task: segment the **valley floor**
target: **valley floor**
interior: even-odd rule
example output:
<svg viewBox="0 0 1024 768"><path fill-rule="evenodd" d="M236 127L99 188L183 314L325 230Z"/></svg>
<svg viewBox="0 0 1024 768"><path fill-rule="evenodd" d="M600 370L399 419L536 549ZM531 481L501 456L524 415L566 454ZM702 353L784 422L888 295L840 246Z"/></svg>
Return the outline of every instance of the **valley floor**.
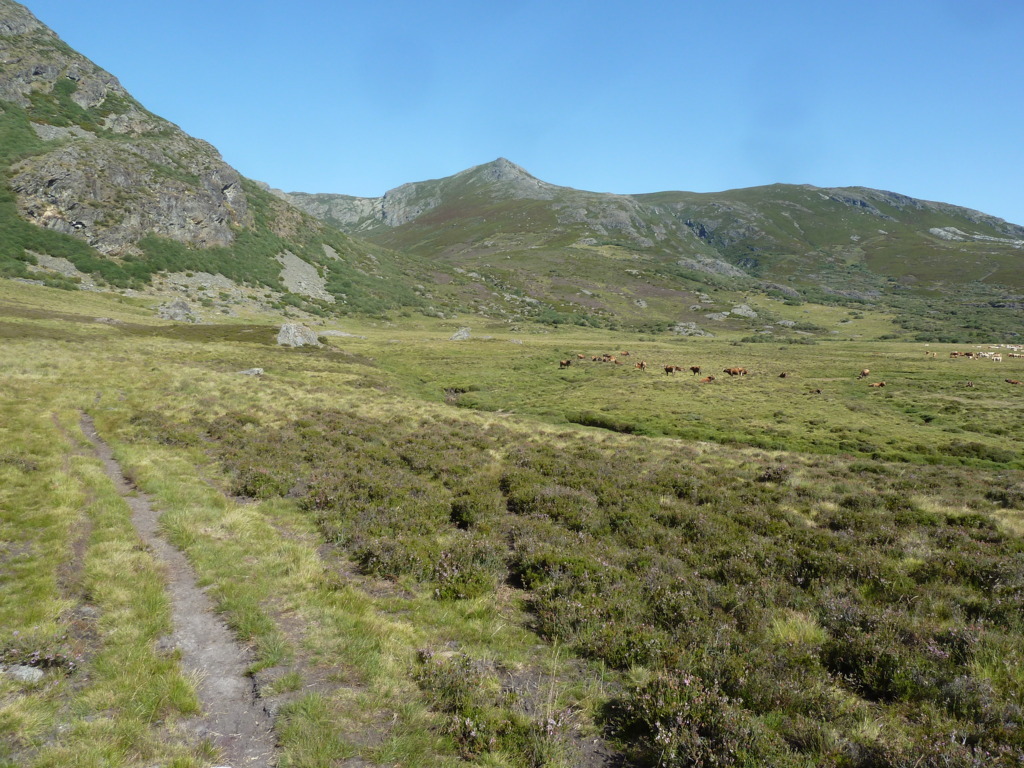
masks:
<svg viewBox="0 0 1024 768"><path fill-rule="evenodd" d="M272 325L178 326L158 320L140 302L5 283L0 299L0 665L0 766L207 766L228 758L204 723L204 681L172 638L176 623L169 567L132 525L132 506L104 470L80 421L89 417L130 481L159 511L159 535L184 555L206 595L248 657L246 673L272 720L280 766L1017 765L1023 760L1024 388L1024 359L951 360L948 346L875 341L779 345L560 330L483 328L457 343L445 325L347 325L321 349L279 349ZM593 361L608 352L624 364Z"/></svg>

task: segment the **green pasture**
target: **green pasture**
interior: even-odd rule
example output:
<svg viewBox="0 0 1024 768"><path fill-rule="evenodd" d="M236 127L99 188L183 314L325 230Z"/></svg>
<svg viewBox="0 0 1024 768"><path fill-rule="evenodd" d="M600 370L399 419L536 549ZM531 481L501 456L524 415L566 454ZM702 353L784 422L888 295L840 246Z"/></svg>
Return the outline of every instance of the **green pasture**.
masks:
<svg viewBox="0 0 1024 768"><path fill-rule="evenodd" d="M159 572L128 526L127 509L101 472L76 424L89 413L135 484L155 499L166 534L186 555L232 629L254 651L254 672L275 704L282 765L598 766L608 751L637 766L1015 765L1021 757L1024 482L1021 447L1024 389L1003 380L1024 377L1024 360L950 360L950 345L815 337L818 343L749 343L739 337L703 339L485 321L349 319L315 326L359 335L326 338L322 349L279 349L271 319L241 318L225 325L177 325L156 319L148 301L0 281L0 406L3 410L0 576L3 662L49 660L43 684L0 683L0 765L217 765L207 746L186 740L182 724L198 707L189 682L157 642L168 626ZM822 324L846 319L833 309L811 309ZM473 327L468 341L449 340L462 324ZM590 361L608 351L624 365ZM734 379L721 371L735 365L750 372ZM702 385L690 365L717 379Z"/></svg>

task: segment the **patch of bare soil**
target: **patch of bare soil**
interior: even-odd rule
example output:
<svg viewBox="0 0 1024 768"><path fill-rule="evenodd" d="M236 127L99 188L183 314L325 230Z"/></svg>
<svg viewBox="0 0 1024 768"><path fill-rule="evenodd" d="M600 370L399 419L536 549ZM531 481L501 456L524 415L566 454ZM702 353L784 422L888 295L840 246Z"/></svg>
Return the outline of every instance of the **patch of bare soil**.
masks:
<svg viewBox="0 0 1024 768"><path fill-rule="evenodd" d="M90 417L82 415L82 430L92 443L110 478L131 508L133 523L142 539L165 569L172 610L173 632L170 645L180 650L183 668L198 680L198 694L205 714L187 724L188 730L198 739L207 739L220 750L222 761L233 768L268 768L276 764L276 752L270 717L256 695L254 681L246 672L252 660L246 649L237 643L226 625L214 612L211 600L197 585L194 574L183 554L160 536L157 513L145 494L133 490L107 444L100 438Z"/></svg>

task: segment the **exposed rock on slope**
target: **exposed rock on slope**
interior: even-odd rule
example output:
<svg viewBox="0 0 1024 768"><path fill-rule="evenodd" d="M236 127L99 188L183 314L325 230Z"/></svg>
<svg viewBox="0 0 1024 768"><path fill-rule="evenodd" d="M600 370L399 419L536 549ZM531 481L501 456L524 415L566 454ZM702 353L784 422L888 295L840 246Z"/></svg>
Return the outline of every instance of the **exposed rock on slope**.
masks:
<svg viewBox="0 0 1024 768"><path fill-rule="evenodd" d="M13 167L11 186L16 193L19 213L39 226L83 237L91 246L108 255L138 254L137 242L151 232L198 248L230 244L234 237L232 227L249 226L252 222L239 174L223 162L215 149L143 109L112 76L69 48L20 5L9 0L0 0L0 97L30 111L37 134L53 146Z"/></svg>

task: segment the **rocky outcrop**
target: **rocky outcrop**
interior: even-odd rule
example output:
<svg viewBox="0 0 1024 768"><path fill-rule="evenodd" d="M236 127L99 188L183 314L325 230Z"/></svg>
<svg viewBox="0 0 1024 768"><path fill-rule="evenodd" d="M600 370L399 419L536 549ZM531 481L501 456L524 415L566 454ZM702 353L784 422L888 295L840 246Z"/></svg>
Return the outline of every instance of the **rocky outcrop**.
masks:
<svg viewBox="0 0 1024 768"><path fill-rule="evenodd" d="M232 227L251 223L239 174L219 160L212 148L195 148L195 142L183 136L161 143L122 143L78 140L69 142L50 152L30 158L14 166L11 181L21 215L40 226L81 237L98 250L111 256L139 252L137 242L150 233L198 247L227 246L235 239Z"/></svg>
<svg viewBox="0 0 1024 768"><path fill-rule="evenodd" d="M173 300L158 307L157 313L160 318L176 322L195 323L201 322L195 314L193 309L189 303L182 299Z"/></svg>
<svg viewBox="0 0 1024 768"><path fill-rule="evenodd" d="M252 224L240 177L208 143L189 137L172 124L151 114L139 105L114 77L69 48L20 5L9 0L0 0L0 98L27 108L37 135L53 147L12 167L11 182L20 214L37 225L79 237L104 254L118 256L139 253L137 241L151 233L196 247L225 246L234 240L233 228Z"/></svg>
<svg viewBox="0 0 1024 768"><path fill-rule="evenodd" d="M294 323L287 323L282 325L277 336L277 344L283 346L297 347L308 346L322 347L322 345L316 333L305 325Z"/></svg>
<svg viewBox="0 0 1024 768"><path fill-rule="evenodd" d="M672 332L678 335L690 337L712 337L712 334L700 328L696 323L690 322L680 322L673 325Z"/></svg>

